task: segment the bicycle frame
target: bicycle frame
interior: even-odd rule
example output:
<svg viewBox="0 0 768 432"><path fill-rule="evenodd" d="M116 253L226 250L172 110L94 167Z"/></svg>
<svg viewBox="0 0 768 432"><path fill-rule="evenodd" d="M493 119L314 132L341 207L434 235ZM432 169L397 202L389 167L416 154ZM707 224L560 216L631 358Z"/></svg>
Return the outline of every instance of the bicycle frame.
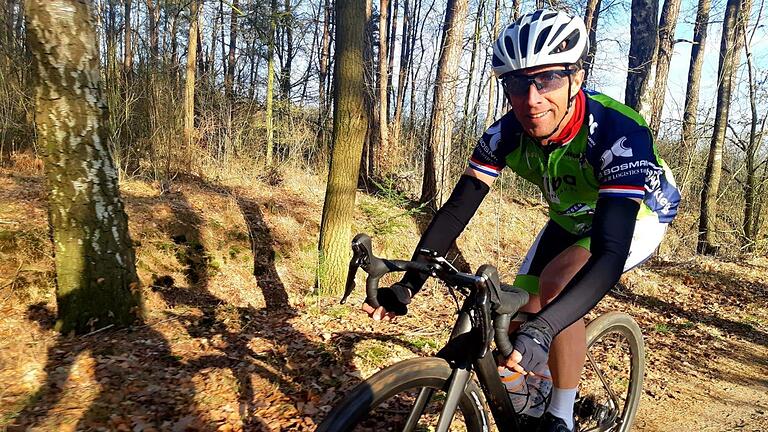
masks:
<svg viewBox="0 0 768 432"><path fill-rule="evenodd" d="M437 431L447 430L457 406L460 393L471 377L471 371L475 371L478 380L484 393L486 402L496 423L498 429L503 432L522 432L519 422L519 417L512 404L506 389L499 376L495 359L492 351L486 350L481 357L473 355L481 350L482 337L478 328L473 323L473 316L476 312L474 291L466 298L457 318L448 342L435 356L446 360L455 369L450 381L450 385L438 426ZM485 410L480 406L480 411L485 414ZM428 398L422 402L425 406ZM483 419L486 424L488 419ZM445 429L440 429L443 424Z"/></svg>
<svg viewBox="0 0 768 432"><path fill-rule="evenodd" d="M489 424L485 407L476 391L477 386L473 384L467 389L474 371L489 409L498 429L503 432L523 432L522 428L530 426L527 417L517 413L501 380L494 357L495 352L504 357L512 353L513 345L508 334L511 320L522 306L528 302L528 293L520 289L501 284L497 270L491 265L481 265L475 275L461 272L443 257L432 251L424 249L419 250L426 262L381 259L373 255L370 236L359 234L352 241L353 256L350 262L345 291L340 303L345 302L354 289L356 270L361 267L368 275L366 281L366 303L374 307L379 307L377 294L379 281L384 274L393 272L414 271L442 280L449 288L457 288L466 295L455 322L449 339L435 356L446 361L451 369L447 382L445 401L437 425L437 432L447 432L461 399L467 395L476 406L471 409L481 416L483 430L488 430ZM406 421L405 429L413 431L436 389L423 387L416 399ZM630 334L628 341L639 341L642 354L642 335L636 324L627 316L634 326L622 325ZM603 386L609 393L612 405L618 405L616 394L610 388L598 367L594 367ZM362 403L359 395L351 401L357 404ZM491 351L491 343L495 340L497 351ZM594 360L588 351L588 360L594 364ZM638 405L635 400L630 417ZM355 415L363 415L354 408ZM599 430L605 430L599 424Z"/></svg>

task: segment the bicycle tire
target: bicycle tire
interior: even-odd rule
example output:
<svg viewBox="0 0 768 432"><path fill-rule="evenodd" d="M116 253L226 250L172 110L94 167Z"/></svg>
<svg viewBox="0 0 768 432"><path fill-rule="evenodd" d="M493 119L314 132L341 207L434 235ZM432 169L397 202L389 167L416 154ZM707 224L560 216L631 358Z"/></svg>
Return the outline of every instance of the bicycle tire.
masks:
<svg viewBox="0 0 768 432"><path fill-rule="evenodd" d="M630 376L623 408L619 418L614 427L606 429L601 428L598 430L607 430L619 432L626 432L630 430L640 402L645 369L645 356L643 336L641 330L632 317L625 313L619 312L609 312L597 318L588 324L586 328L588 351L605 336L618 333L625 338L630 352L629 358L630 362Z"/></svg>
<svg viewBox="0 0 768 432"><path fill-rule="evenodd" d="M420 388L428 388L445 391L448 387L452 369L444 359L433 357L407 359L380 371L361 383L330 411L316 432L334 432L351 431L366 419L367 415L385 401L403 392ZM468 432L481 432L490 430L482 392L479 388L474 378L471 377L460 398L458 407L464 418L464 423Z"/></svg>

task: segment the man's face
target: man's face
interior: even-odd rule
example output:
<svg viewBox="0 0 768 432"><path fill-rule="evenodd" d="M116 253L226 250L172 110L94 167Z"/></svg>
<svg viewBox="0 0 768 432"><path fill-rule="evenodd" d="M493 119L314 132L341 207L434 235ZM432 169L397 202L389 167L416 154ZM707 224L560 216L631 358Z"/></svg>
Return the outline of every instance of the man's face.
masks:
<svg viewBox="0 0 768 432"><path fill-rule="evenodd" d="M537 91L537 86L529 81L527 87L524 80L517 79L515 85L511 85L511 80L505 84L505 91L514 113L526 133L533 138L543 138L549 135L556 136L559 130L551 134L560 122L560 129L569 122L572 112L561 122L562 117L567 111L569 98L575 96L583 82L583 71L579 70L570 75L571 86L568 85L569 75L557 73L566 69L562 66L545 66L526 69L516 73L516 77L529 78L537 77L537 81L542 89Z"/></svg>

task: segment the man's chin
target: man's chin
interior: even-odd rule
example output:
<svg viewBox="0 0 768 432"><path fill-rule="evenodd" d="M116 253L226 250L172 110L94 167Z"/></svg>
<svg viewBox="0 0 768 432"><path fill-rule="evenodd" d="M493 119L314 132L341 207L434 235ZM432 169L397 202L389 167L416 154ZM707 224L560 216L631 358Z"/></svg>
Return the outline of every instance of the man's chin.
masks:
<svg viewBox="0 0 768 432"><path fill-rule="evenodd" d="M552 128L549 129L542 127L537 126L532 128L527 127L523 127L524 132L530 137L534 140L538 141L542 141L547 139L552 136Z"/></svg>

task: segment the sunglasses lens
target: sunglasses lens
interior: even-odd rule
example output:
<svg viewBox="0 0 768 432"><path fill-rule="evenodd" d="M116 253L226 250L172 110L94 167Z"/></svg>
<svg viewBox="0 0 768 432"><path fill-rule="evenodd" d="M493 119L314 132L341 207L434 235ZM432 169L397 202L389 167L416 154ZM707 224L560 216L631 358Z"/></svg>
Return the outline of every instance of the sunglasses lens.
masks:
<svg viewBox="0 0 768 432"><path fill-rule="evenodd" d="M513 96L525 95L532 82L527 77L519 76L510 76L503 81L503 86L507 94Z"/></svg>
<svg viewBox="0 0 768 432"><path fill-rule="evenodd" d="M541 94L553 91L562 88L565 84L569 73L566 71L547 71L531 76L523 75L517 76L513 75L504 79L503 84L506 93L510 96L521 96L527 94L531 84L534 84L538 92Z"/></svg>
<svg viewBox="0 0 768 432"><path fill-rule="evenodd" d="M549 71L536 75L535 80L539 93L544 93L556 90L563 87L566 82L567 75L561 71Z"/></svg>

